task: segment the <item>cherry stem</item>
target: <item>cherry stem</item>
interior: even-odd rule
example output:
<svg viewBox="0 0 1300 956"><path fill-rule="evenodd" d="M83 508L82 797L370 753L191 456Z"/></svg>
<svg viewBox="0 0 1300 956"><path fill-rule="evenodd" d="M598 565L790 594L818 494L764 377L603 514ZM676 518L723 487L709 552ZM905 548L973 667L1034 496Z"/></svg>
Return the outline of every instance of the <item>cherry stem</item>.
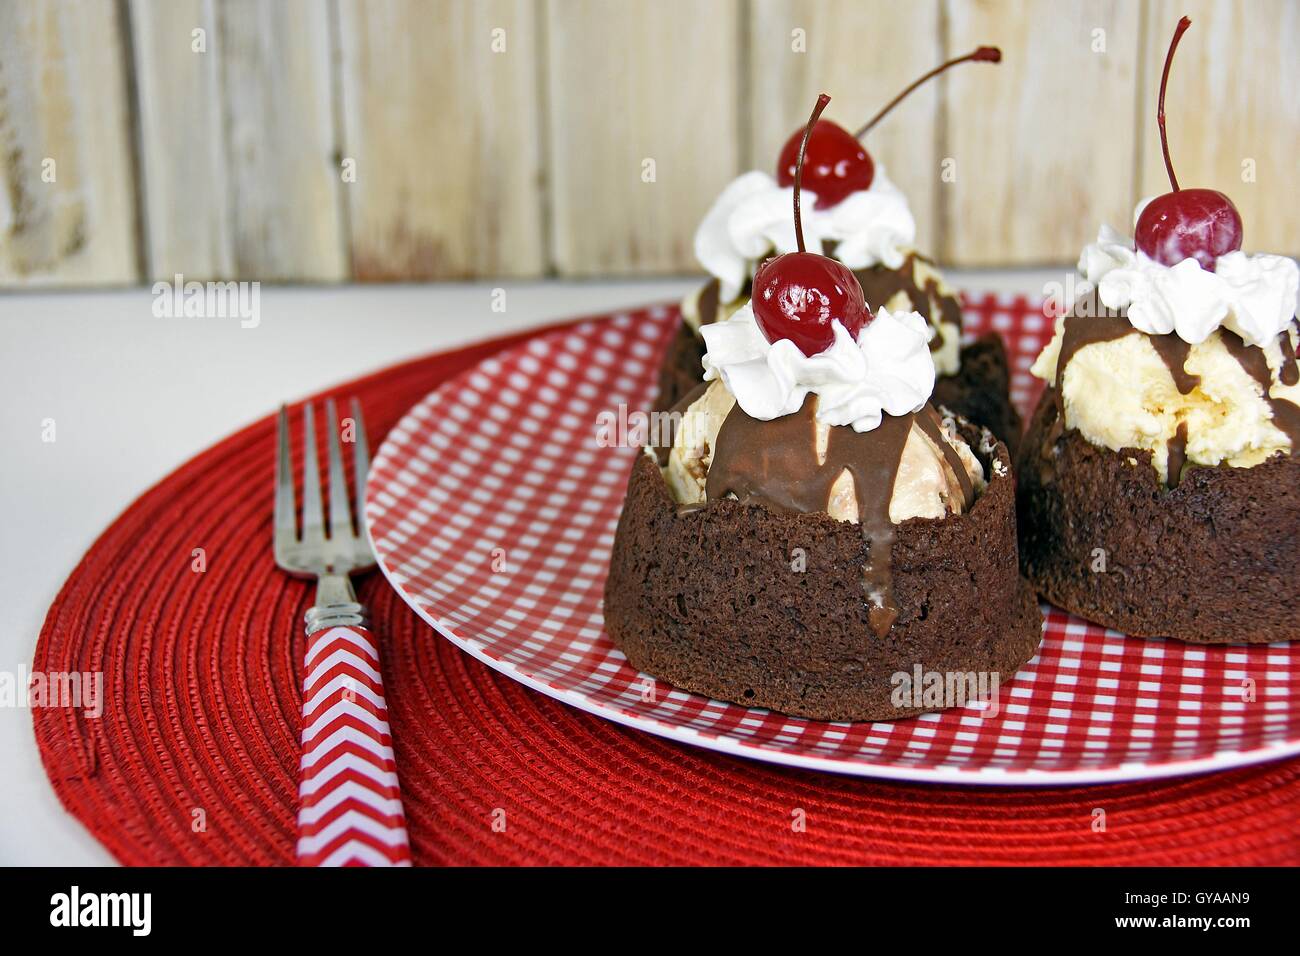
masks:
<svg viewBox="0 0 1300 956"><path fill-rule="evenodd" d="M1177 46L1183 34L1191 26L1191 19L1184 15L1177 24L1164 64L1159 93L1157 118L1161 140L1164 161L1168 177L1174 193L1180 190L1172 165L1168 144L1165 113L1165 94L1173 57Z"/></svg>
<svg viewBox="0 0 1300 956"><path fill-rule="evenodd" d="M806 250L802 229L800 197L805 156L811 133L818 119L831 98L823 92L819 97L810 117L801 141L796 163L793 187L793 206L794 222L798 251L803 254Z"/></svg>
<svg viewBox="0 0 1300 956"><path fill-rule="evenodd" d="M854 134L855 138L860 139L899 103L924 83L955 65L968 61L997 63L1001 61L1001 52L998 47L982 46L970 53L950 60L933 69L919 78L900 93Z"/></svg>

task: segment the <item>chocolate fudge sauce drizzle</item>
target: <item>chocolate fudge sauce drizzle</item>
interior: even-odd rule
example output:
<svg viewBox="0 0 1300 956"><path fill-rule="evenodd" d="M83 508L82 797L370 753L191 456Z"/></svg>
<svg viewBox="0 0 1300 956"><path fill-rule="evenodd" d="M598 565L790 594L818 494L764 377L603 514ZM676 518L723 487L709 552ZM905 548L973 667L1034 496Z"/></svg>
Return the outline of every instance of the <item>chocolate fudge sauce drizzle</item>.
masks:
<svg viewBox="0 0 1300 956"><path fill-rule="evenodd" d="M1186 449L1188 434L1188 426L1186 421L1180 421L1174 435L1167 442L1167 465L1166 469L1169 488L1177 487L1181 479L1182 470L1186 462Z"/></svg>
<svg viewBox="0 0 1300 956"><path fill-rule="evenodd" d="M1080 299L1065 321L1065 331L1058 360L1055 386L1057 403L1061 401L1061 385L1065 368L1080 350L1090 345L1122 338L1127 335L1140 333L1129 322L1125 312L1110 310L1101 303L1094 292ZM1185 364L1192 346L1173 333L1162 335L1147 335L1149 340L1169 372L1180 394L1189 394L1200 382L1200 377L1186 371ZM1086 306L1085 315L1076 314L1081 305Z"/></svg>
<svg viewBox="0 0 1300 956"><path fill-rule="evenodd" d="M1184 395L1188 394L1200 384L1200 376L1186 372L1186 361L1190 353L1191 345L1176 334L1171 334L1151 335L1149 339L1169 371L1180 393Z"/></svg>
<svg viewBox="0 0 1300 956"><path fill-rule="evenodd" d="M974 502L974 486L959 454L945 436L939 414L933 407L927 404L916 416L916 423L929 438L941 451L949 467L955 475L962 494L962 505L963 511Z"/></svg>
<svg viewBox="0 0 1300 956"><path fill-rule="evenodd" d="M1187 395L1200 384L1200 376L1186 372L1185 365L1192 345L1175 334L1149 335L1150 341L1170 373L1176 386L1181 394ZM1175 433L1167 442L1166 484L1172 489L1179 485L1186 460L1186 448L1188 436L1188 427L1186 421L1180 421Z"/></svg>
<svg viewBox="0 0 1300 956"><path fill-rule="evenodd" d="M753 419L737 404L725 420L718 435L706 486L707 500L716 501L731 493L742 502L760 504L777 511L801 513L827 512L833 482L847 469L853 480L861 530L868 545L868 560L862 571L870 625L877 636L885 635L899 614L892 595L891 551L896 532L888 511L905 444L914 421L926 429L926 409L918 415L884 416L878 428L860 433L847 426L829 428L825 460L819 464L816 447L815 396L810 395L798 413L767 421ZM970 503L969 480L958 458L956 470L963 479L964 507ZM930 428L937 430L937 422L930 421Z"/></svg>
<svg viewBox="0 0 1300 956"><path fill-rule="evenodd" d="M1300 366L1298 366L1296 352L1290 336L1290 327L1279 334L1279 342L1282 353L1282 364L1279 371L1279 381L1286 386L1293 386L1300 383Z"/></svg>
<svg viewBox="0 0 1300 956"><path fill-rule="evenodd" d="M1119 339L1136 331L1126 318L1098 310L1102 303L1094 295L1090 298L1086 296L1078 302L1065 319L1061 346L1058 356L1053 398L1056 413L1040 455L1045 465L1050 465L1054 448L1065 429L1065 417L1062 385L1066 367L1080 350L1090 345ZM1092 307L1088 315L1082 316L1076 314L1080 306L1090 302Z"/></svg>
<svg viewBox="0 0 1300 956"><path fill-rule="evenodd" d="M1264 399L1269 405L1273 415L1273 424L1287 436L1291 445L1290 456L1297 457L1300 453L1300 406L1283 399L1272 398L1268 393L1272 383L1272 376L1263 348L1246 344L1238 335L1224 329L1221 333L1221 339L1228 351L1247 374L1260 384ZM1286 381L1288 375L1295 381L1295 359L1293 355L1288 366L1284 353L1284 359L1279 378L1285 384L1291 384Z"/></svg>
<svg viewBox="0 0 1300 956"><path fill-rule="evenodd" d="M1056 419L1049 433L1050 440L1043 452L1046 456L1064 430L1064 415L1062 386L1065 368L1078 352L1089 345L1116 340L1130 334L1139 334L1124 314L1111 314L1094 295L1090 299L1080 300L1088 302L1091 314L1079 317L1072 312L1066 319L1055 384ZM1200 382L1200 377L1186 371L1185 365L1191 346L1174 333L1147 336L1182 394L1189 394ZM1186 422L1180 422L1175 434L1167 442L1166 484L1171 488L1178 487L1186 460L1187 428Z"/></svg>

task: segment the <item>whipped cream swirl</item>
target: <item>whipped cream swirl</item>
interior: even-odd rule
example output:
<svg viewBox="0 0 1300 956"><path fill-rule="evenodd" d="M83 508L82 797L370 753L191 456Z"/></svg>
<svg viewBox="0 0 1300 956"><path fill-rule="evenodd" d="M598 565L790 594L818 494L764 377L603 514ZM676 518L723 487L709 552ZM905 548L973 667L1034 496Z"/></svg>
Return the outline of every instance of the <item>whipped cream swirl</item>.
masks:
<svg viewBox="0 0 1300 956"><path fill-rule="evenodd" d="M917 312L891 312L881 307L854 339L838 320L833 322L834 342L827 350L806 357L792 341L784 338L770 344L757 324L749 302L727 320L701 327L707 350L703 360L705 380L721 379L745 412L754 419L769 420L799 411L810 391L819 397L816 419L828 425L851 425L856 432L871 431L880 425L883 413L898 415L919 411L930 397L935 381L935 369L928 344L932 329Z"/></svg>
<svg viewBox="0 0 1300 956"><path fill-rule="evenodd" d="M1300 270L1294 260L1281 256L1234 251L1216 259L1215 272L1204 271L1195 259L1186 259L1174 266L1160 264L1134 248L1134 241L1103 225L1096 242L1085 247L1077 268L1097 291L1103 304L1113 310L1126 309L1129 322L1141 332L1156 335L1173 332L1190 344L1200 344L1221 326L1235 332L1249 345L1264 346L1276 339L1296 314Z"/></svg>
<svg viewBox="0 0 1300 956"><path fill-rule="evenodd" d="M781 254L797 250L792 214L793 187L780 187L772 176L760 171L748 171L730 183L716 200L697 229L693 245L697 259L719 282L722 302L735 300L749 275L750 264L772 252ZM881 264L896 269L903 263L904 251L915 243L915 222L902 192L886 177L884 168L877 163L871 187L852 193L830 209L816 209L816 194L805 188L801 191L803 230L809 250L820 251L823 241L836 241L835 258L854 270Z"/></svg>

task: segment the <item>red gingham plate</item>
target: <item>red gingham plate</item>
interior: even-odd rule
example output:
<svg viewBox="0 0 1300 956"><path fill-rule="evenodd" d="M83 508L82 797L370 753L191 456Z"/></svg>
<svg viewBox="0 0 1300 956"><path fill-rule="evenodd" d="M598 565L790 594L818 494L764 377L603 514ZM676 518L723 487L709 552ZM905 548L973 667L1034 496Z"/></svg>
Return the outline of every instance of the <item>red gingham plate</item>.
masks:
<svg viewBox="0 0 1300 956"><path fill-rule="evenodd" d="M676 309L652 308L590 321L542 335L486 361L427 395L389 434L373 464L367 495L369 529L382 571L408 604L444 636L477 658L538 691L612 720L698 746L784 764L885 778L984 784L1068 784L1158 777L1243 765L1300 752L1300 669L1292 645L1204 647L1127 637L1045 606L1045 639L1038 653L1001 691L997 716L985 716L976 705L889 723L832 723L801 719L707 699L657 682L632 669L604 632L600 597L627 477L638 449L599 447L596 437L599 412L650 407L659 359L679 320ZM967 331L997 330L1008 343L1014 379L1012 396L1025 411L1040 391L1027 369L1052 329L1038 304L1019 297L967 297Z"/></svg>

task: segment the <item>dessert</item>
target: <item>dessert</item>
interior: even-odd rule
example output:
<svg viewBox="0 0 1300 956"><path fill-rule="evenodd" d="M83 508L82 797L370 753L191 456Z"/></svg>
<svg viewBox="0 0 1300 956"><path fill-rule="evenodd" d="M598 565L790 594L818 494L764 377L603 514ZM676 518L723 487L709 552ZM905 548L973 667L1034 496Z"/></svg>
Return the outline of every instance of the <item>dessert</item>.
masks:
<svg viewBox="0 0 1300 956"><path fill-rule="evenodd" d="M829 721L894 719L951 704L897 700L898 676L916 671L1009 677L1033 654L1041 635L1037 601L1018 573L1009 451L990 432L928 402L936 379L929 325L917 311L869 310L856 276L843 263L805 250L800 213L801 152L792 195L797 250L766 261L755 272L752 297L726 319L704 326L704 379L673 410L673 438L668 448L647 448L634 464L613 550L604 603L606 629L634 667L678 686L712 697ZM829 98L823 94L808 124L809 133Z"/></svg>
<svg viewBox="0 0 1300 956"><path fill-rule="evenodd" d="M804 185L810 203L803 224L813 249L836 259L854 271L869 308L919 312L931 330L930 346L939 375L935 388L935 399L992 431L1015 449L1022 423L1009 398L1009 375L1004 345L995 333L962 345L962 304L931 261L915 249L915 223L905 198L859 140L911 91L950 67L963 62L999 62L998 48L983 47L931 70L897 96L854 134L827 120L819 120L808 143ZM775 177L757 170L744 173L725 188L699 226L694 241L696 257L713 278L682 302L684 322L661 365L659 409L669 409L700 382L705 348L701 327L726 319L749 301L755 269L767 257L796 249L789 214L795 160L803 130L794 132L781 151Z"/></svg>
<svg viewBox="0 0 1300 956"><path fill-rule="evenodd" d="M1300 374L1295 359L1300 337L1295 317L1300 270L1291 258L1242 252L1242 220L1227 196L1208 189L1180 189L1169 157L1163 99L1175 48L1191 20L1181 19L1168 50L1157 112L1171 192L1138 206L1133 241L1105 227L1079 260L1087 288L1031 370L1049 383L1024 440L1018 472L1021 556L1025 572L1045 598L1085 618L1135 635L1172 637L1200 643L1265 642L1300 638L1296 596L1300 526Z"/></svg>

